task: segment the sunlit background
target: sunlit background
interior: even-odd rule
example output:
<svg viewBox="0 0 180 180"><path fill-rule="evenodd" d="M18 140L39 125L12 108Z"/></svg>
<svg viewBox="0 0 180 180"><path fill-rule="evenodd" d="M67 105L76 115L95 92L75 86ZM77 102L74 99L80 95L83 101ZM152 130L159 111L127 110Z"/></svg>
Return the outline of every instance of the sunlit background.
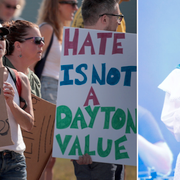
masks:
<svg viewBox="0 0 180 180"><path fill-rule="evenodd" d="M124 14L126 23L127 32L132 33L136 33L137 26L136 19L136 0L131 0L128 2L122 2L120 6L121 12ZM26 5L22 13L21 17L25 19L26 20L31 21L35 23L37 19L36 20L37 16L38 10L40 6L41 0L26 0ZM81 5L82 0L79 0L78 3L79 8Z"/></svg>
<svg viewBox="0 0 180 180"><path fill-rule="evenodd" d="M180 64L180 15L179 11L180 5L180 1L178 0L169 1L161 0L156 1L148 0L139 0L138 3L138 68L138 77L139 75L138 84L138 94L139 105L140 105L148 109L153 115L157 121L159 125L165 139L173 153L174 156L173 167L174 170L177 155L180 151L180 143L177 142L174 137L161 121L160 118L164 100L165 93L157 87L177 65Z"/></svg>

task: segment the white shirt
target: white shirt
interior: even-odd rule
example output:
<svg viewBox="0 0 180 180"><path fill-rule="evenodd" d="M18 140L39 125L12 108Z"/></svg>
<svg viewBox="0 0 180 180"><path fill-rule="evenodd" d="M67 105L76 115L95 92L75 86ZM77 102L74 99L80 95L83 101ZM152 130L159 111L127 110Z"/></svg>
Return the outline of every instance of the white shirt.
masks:
<svg viewBox="0 0 180 180"><path fill-rule="evenodd" d="M161 119L165 124L169 130L173 133L176 139L176 140L180 142L180 69L176 69L172 71L167 77L158 87L164 91L166 92L165 97L163 108L161 116Z"/></svg>
<svg viewBox="0 0 180 180"><path fill-rule="evenodd" d="M158 87L164 91L166 92L165 97L163 108L161 116L161 120L164 122L167 127L174 135L177 141L180 142L180 69L176 69L172 71L167 77ZM180 153L177 158L176 163L175 171L174 180L179 180L180 176Z"/></svg>
<svg viewBox="0 0 180 180"><path fill-rule="evenodd" d="M53 37L53 41L48 55L46 59L45 65L42 73L42 76L46 76L54 78L54 79L59 80L60 63L60 58L61 54L62 46L58 40L54 32Z"/></svg>
<svg viewBox="0 0 180 180"><path fill-rule="evenodd" d="M8 105L5 107L7 107L7 111L9 123L11 132L11 136L12 140L14 143L14 145L0 147L0 151L8 150L18 152L16 153L23 154L23 151L24 153L26 147L25 144L23 140L21 129L19 124L17 124L16 120L14 118ZM13 87L15 92L14 99L13 99L16 104L20 106L19 95L18 93L15 85L14 82L11 77L9 73L8 76L8 77L6 82L10 83Z"/></svg>

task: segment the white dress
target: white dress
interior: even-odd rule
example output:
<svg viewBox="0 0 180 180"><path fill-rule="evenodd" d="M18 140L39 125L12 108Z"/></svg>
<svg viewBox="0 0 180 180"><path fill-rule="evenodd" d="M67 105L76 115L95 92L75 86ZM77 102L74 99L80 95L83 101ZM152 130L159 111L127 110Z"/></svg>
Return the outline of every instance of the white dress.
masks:
<svg viewBox="0 0 180 180"><path fill-rule="evenodd" d="M161 116L161 120L164 122L167 127L174 135L177 141L180 142L180 69L174 69L167 77L158 87L164 91L166 92L165 97L163 108ZM175 171L174 180L180 180L180 152L179 154L176 161L176 166Z"/></svg>

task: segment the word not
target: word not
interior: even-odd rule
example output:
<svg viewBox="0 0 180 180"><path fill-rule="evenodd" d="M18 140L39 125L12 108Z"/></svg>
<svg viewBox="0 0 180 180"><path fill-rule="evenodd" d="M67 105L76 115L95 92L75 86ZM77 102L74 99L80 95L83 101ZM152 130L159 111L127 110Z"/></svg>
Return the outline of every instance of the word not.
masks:
<svg viewBox="0 0 180 180"><path fill-rule="evenodd" d="M117 84L120 81L122 72L125 72L124 82L124 86L131 86L131 78L132 72L136 72L137 68L136 66L125 66L121 67L121 73L117 68L113 67L107 72L107 76L106 73L107 69L106 68L106 63L102 63L101 66L101 79L96 69L95 65L93 65L92 70L92 79L91 83L96 85L97 81L100 85L105 85L106 83L112 86ZM81 64L76 67L75 72L79 74L83 77L83 80L75 79L73 81L72 77L69 76L69 71L72 70L74 71L74 66L73 64L69 64L67 65L62 65L61 67L61 71L64 71L63 80L64 81L60 81L60 86L71 85L75 84L78 85L82 85L86 83L87 81L87 76L83 70L81 69L88 70L88 65L86 64Z"/></svg>
<svg viewBox="0 0 180 180"><path fill-rule="evenodd" d="M73 55L81 55L85 54L85 48L86 46L91 48L91 55L94 55L95 53L95 51L93 43L91 36L91 35L88 31L88 33L81 48L80 49L79 53L77 53L77 49L79 41L79 29L75 29L74 34L73 40L71 42L69 39L70 33L70 29L65 29L64 48L64 56L68 56L69 54L69 49L72 49L73 51ZM114 32L114 37L112 37L112 35L113 33L109 32L100 32L102 33L97 33L97 38L101 39L100 40L99 55L104 55L106 51L107 40L108 38L113 38L113 45L112 50L112 54L123 54L123 50L121 42L118 42L119 39L125 39L125 33L115 33Z"/></svg>
<svg viewBox="0 0 180 180"><path fill-rule="evenodd" d="M101 137L99 137L96 144L97 144L97 153L95 150L91 151L90 150L90 135L86 135L88 136L85 136L85 143L83 149L84 149L84 153L82 153L82 145L80 144L78 136L76 136L76 137L70 151L68 155L76 155L77 150L78 151L78 155L80 156L87 153L88 154L92 156L92 155L96 155L96 153L101 157L106 157L111 153L113 144L113 140L109 139L107 141L107 147L104 151L103 148L103 138ZM127 152L120 152L121 150L125 150L125 149L124 145L120 146L120 144L126 141L127 141L127 139L125 135L114 141L115 156L115 160L129 158L129 156ZM62 140L61 135L59 134L55 136L63 156L66 151L67 147L68 146L70 141L71 141L72 135L66 135L63 142ZM94 139L93 140L94 142Z"/></svg>
<svg viewBox="0 0 180 180"><path fill-rule="evenodd" d="M70 108L66 106L62 105L57 107L56 120L56 128L59 129L65 129L69 127L72 129L79 129L78 124L79 121L80 123L80 128L82 129L89 128L93 128L96 117L101 108L101 112L104 112L105 116L103 129L109 129L110 127L110 122L113 129L118 130L125 126L125 122L126 124L126 128L125 133L130 134L131 132L131 128L134 133L138 132L137 131L137 121L136 117L137 113L135 109L135 120L134 122L130 112L128 108L127 111L127 116L126 118L126 114L121 108L115 109L115 107L105 107L95 106L93 110L92 111L91 106L89 106L85 107L85 109L88 114L90 118L90 122L91 123L87 124L82 111L80 107L78 109L73 119L73 114ZM110 118L110 114L114 113L111 120Z"/></svg>

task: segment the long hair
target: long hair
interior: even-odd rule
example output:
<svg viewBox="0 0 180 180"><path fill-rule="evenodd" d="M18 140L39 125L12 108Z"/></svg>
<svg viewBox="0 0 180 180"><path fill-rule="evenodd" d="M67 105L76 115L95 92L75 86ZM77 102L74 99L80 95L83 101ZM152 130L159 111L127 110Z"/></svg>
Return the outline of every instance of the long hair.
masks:
<svg viewBox="0 0 180 180"><path fill-rule="evenodd" d="M37 23L38 25L44 22L46 22L52 26L55 34L60 42L62 39L63 30L63 26L67 26L70 25L70 22L65 22L65 24L63 24L61 20L59 15L59 11L58 7L59 1L63 1L61 0L43 0L41 4L39 11L38 9L38 14Z"/></svg>

